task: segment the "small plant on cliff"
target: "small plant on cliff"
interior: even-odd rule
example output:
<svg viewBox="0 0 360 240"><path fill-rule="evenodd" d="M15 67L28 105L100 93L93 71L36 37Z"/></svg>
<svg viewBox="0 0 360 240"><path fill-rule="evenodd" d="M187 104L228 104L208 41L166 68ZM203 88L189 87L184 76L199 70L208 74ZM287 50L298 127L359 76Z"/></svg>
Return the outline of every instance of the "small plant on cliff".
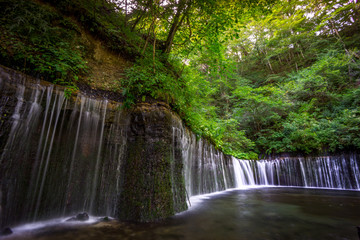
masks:
<svg viewBox="0 0 360 240"><path fill-rule="evenodd" d="M181 87L182 81L176 78L172 72L168 70L164 64L157 59L154 60L151 55L150 56L146 56L137 60L134 65L126 70L126 78L122 81L123 93L129 104L134 103L138 99L143 99L147 96L156 99L164 101L170 104L181 101L186 101L183 94L186 90Z"/></svg>

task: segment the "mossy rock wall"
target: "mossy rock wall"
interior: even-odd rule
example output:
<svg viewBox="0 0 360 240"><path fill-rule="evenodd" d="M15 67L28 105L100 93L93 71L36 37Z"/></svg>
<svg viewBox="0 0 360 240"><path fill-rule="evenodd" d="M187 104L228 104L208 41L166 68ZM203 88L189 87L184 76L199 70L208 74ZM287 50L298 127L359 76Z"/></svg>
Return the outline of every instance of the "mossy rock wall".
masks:
<svg viewBox="0 0 360 240"><path fill-rule="evenodd" d="M155 103L151 104L147 103L137 104L129 113L130 123L127 135L127 151L124 163L123 163L121 176L123 176L118 211L119 220L143 222L153 221L171 216L178 212L186 210L187 206L184 180L182 171L183 167L181 149L179 144L174 141L173 133L174 124L181 124L180 120L165 104Z"/></svg>

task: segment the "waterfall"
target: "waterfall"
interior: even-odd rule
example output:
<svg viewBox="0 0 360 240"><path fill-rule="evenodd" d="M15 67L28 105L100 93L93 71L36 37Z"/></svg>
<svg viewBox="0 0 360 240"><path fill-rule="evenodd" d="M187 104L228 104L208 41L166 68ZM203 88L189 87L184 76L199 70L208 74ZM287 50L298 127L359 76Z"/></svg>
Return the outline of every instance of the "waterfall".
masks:
<svg viewBox="0 0 360 240"><path fill-rule="evenodd" d="M32 83L27 85L5 81L1 81L0 90L1 94L0 109L2 126L7 123L9 127L1 126L0 135L0 194L1 198L0 213L0 221L7 224L39 220L54 217L73 215L81 211L96 215L106 215L115 216L118 199L120 175L120 168L126 142L126 123L122 120L118 104L113 104L109 110L107 100L90 98L79 93L76 99L66 99L63 91L51 85L47 86Z"/></svg>
<svg viewBox="0 0 360 240"><path fill-rule="evenodd" d="M356 190L360 190L360 157L356 154L345 154L338 156L283 158L268 160L242 160L232 157L224 155L221 151L216 150L213 145L202 139L197 139L195 135L184 128L175 133L182 143L184 167L184 174L186 189L189 196L204 194L224 190L230 188L244 188L252 186L277 186L300 187L309 187Z"/></svg>
<svg viewBox="0 0 360 240"><path fill-rule="evenodd" d="M276 186L311 187L341 189L353 189L360 190L360 158L355 154L346 154L338 156L285 158L269 160L242 160L232 157L224 155L221 151L216 150L214 146L203 139L197 139L195 135L184 128L174 133L182 144L184 164L184 174L186 189L189 196L204 194L224 190L230 188L243 188L251 186Z"/></svg>
<svg viewBox="0 0 360 240"><path fill-rule="evenodd" d="M311 187L341 189L354 189L359 190L360 175L359 168L360 164L359 157L355 154L346 154L339 156L314 157L298 158L287 158L271 160L261 160L257 161L249 160L241 160L234 158L232 159L237 187L256 185L275 186L290 186Z"/></svg>
<svg viewBox="0 0 360 240"><path fill-rule="evenodd" d="M124 187L125 162L130 151L128 140L143 132L145 117L141 114L132 117L120 108L121 104L103 99L95 99L78 92L76 97L66 98L62 89L49 84L29 83L22 80L9 81L12 77L0 72L0 226L75 214L82 211L95 215L115 216L119 208L119 200ZM230 188L245 188L251 186L294 186L360 190L360 157L356 154L346 154L338 156L283 158L268 160L240 160L224 154L206 139L200 138L189 130L178 117L173 117L170 124L156 126L148 132L158 134L156 139L147 136L150 144L156 141L167 145L157 145L164 147L171 145L162 156L169 156L167 167L172 168L168 175L164 175L163 181L169 179L173 202L168 206L174 206L174 211L178 212L186 209L186 200L192 196L226 190ZM156 112L156 123L161 122L165 115L159 107ZM146 174L152 178L151 165ZM132 125L131 121L138 121L137 125ZM162 138L168 138L168 142L164 142ZM128 179L130 183L138 179ZM149 106L145 106L145 111L149 110Z"/></svg>
<svg viewBox="0 0 360 240"><path fill-rule="evenodd" d="M250 161L236 160L238 159L232 158L234 169L234 170L236 185L237 188L242 188L245 186L254 186L255 184L255 178L252 170L250 165Z"/></svg>
<svg viewBox="0 0 360 240"><path fill-rule="evenodd" d="M174 132L179 140L178 140L181 144L182 148L183 162L184 168L183 175L184 175L186 191L189 197L197 195L209 193L226 190L226 189L235 187L234 175L232 165L233 164L229 156L225 156L221 151L217 150L214 146L204 139L197 139L194 133L190 132L187 128L183 127L178 131Z"/></svg>
<svg viewBox="0 0 360 240"><path fill-rule="evenodd" d="M173 132L175 138L178 138L181 143L183 152L184 176L186 189L188 196L192 196L220 191L230 188L243 188L257 186L277 186L300 187L310 187L340 189L360 190L360 157L356 154L345 154L338 156L312 157L283 158L268 160L242 160L229 156L225 155L206 140L198 138L184 127Z"/></svg>

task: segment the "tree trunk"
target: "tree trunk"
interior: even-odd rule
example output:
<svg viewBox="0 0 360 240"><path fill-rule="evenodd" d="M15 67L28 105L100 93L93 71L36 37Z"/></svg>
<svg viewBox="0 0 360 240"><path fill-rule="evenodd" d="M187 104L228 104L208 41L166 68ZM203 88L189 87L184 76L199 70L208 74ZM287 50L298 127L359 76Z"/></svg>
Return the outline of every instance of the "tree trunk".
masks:
<svg viewBox="0 0 360 240"><path fill-rule="evenodd" d="M143 12L142 10L140 15L139 13L139 15L134 22L131 29L133 32L135 29L135 28L140 21L143 17L145 14L147 10L151 6L152 2L152 0L148 0L148 1Z"/></svg>
<svg viewBox="0 0 360 240"><path fill-rule="evenodd" d="M150 10L152 14L152 18L153 18L152 22L149 28L148 34L146 40L142 53L143 56L145 52L149 41L150 40L151 32L153 32L154 39L156 37L155 33L156 25L155 27L156 21L156 19L157 15L155 11L156 11L155 6L156 5L151 5L151 9Z"/></svg>
<svg viewBox="0 0 360 240"><path fill-rule="evenodd" d="M178 6L176 14L175 14L173 22L170 29L165 43L164 52L168 54L169 53L170 53L174 37L181 23L184 18L184 16L180 19L181 14L186 11L189 7L189 5L187 8L187 0L180 0Z"/></svg>
<svg viewBox="0 0 360 240"><path fill-rule="evenodd" d="M127 14L128 10L127 7L128 9L128 4L127 0L125 0L125 11L124 24L126 27L127 23Z"/></svg>

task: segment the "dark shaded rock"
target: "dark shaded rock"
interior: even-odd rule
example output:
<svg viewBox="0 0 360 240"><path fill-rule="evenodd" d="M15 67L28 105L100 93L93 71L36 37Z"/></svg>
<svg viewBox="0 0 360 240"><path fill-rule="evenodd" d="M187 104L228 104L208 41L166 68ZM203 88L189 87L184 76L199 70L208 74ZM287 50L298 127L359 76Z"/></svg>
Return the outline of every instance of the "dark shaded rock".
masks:
<svg viewBox="0 0 360 240"><path fill-rule="evenodd" d="M67 221L85 221L89 220L89 216L85 211L84 213L80 213L78 214L74 217L72 217L66 220Z"/></svg>
<svg viewBox="0 0 360 240"><path fill-rule="evenodd" d="M359 240L360 240L360 226L355 227L357 228Z"/></svg>
<svg viewBox="0 0 360 240"><path fill-rule="evenodd" d="M123 221L148 222L166 218L173 215L177 212L183 211L187 209L185 189L184 181L182 173L183 168L181 144L174 142L173 133L176 124L181 124L179 118L170 109L166 104L156 104L142 103L134 107L129 114L131 124L127 133L128 140L127 147L127 153L122 168L122 183L118 211L118 218Z"/></svg>
<svg viewBox="0 0 360 240"><path fill-rule="evenodd" d="M119 93L105 90L98 89L94 89L92 88L88 85L84 83L77 83L77 85L82 93L85 93L86 96L98 98L103 98L111 100L118 102L123 102L125 99L123 95Z"/></svg>
<svg viewBox="0 0 360 240"><path fill-rule="evenodd" d="M6 227L5 228L1 230L0 235L0 236L4 236L12 234L14 232L10 229L12 228Z"/></svg>
<svg viewBox="0 0 360 240"><path fill-rule="evenodd" d="M84 221L89 220L89 215L88 214L84 212L85 213L80 213L76 216L76 220L77 219L80 221Z"/></svg>

